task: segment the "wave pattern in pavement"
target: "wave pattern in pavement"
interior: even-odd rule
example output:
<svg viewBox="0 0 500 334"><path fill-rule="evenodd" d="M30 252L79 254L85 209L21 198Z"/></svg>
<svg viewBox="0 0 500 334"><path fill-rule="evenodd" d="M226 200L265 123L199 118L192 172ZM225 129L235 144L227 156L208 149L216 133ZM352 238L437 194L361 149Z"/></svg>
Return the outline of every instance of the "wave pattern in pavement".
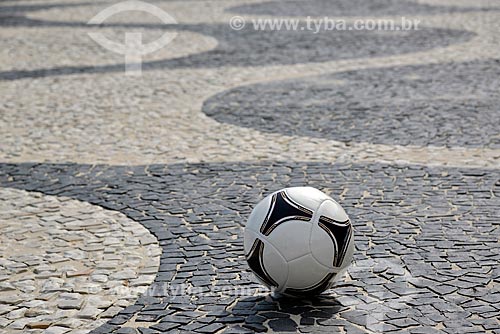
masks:
<svg viewBox="0 0 500 334"><path fill-rule="evenodd" d="M134 306L125 309L93 333L112 333L131 318L150 333L174 330L181 331L218 332L284 330L307 332L319 328L356 333L360 330L402 330L417 327L422 331L455 333L470 330L482 332L499 325L496 317L500 304L500 272L496 265L499 259L499 227L497 219L499 187L497 174L490 170L395 166L380 164L344 164L285 162L262 162L256 163L184 164L116 167L67 164L1 164L0 185L73 198L121 212L148 228L158 239L163 251L156 281ZM321 298L308 301L278 300L258 294L261 288L246 267L243 255L242 226L253 205L266 194L281 187L306 184L320 188L340 200L353 220L356 238L355 264L349 271L349 277Z"/></svg>
<svg viewBox="0 0 500 334"><path fill-rule="evenodd" d="M382 68L347 72L238 87L218 94L205 101L203 112L219 122L253 128L259 131L301 136L326 138L344 142L367 142L379 144L461 147L478 147L500 149L500 136L499 132L500 116L499 110L500 100L500 60Z"/></svg>

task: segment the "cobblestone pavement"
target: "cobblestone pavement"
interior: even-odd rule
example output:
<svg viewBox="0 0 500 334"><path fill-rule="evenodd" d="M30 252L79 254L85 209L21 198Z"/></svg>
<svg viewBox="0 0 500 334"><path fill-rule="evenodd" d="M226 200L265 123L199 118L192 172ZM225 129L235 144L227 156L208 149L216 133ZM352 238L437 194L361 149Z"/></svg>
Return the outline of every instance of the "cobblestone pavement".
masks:
<svg viewBox="0 0 500 334"><path fill-rule="evenodd" d="M313 137L331 138L344 142L366 142L404 145L466 147L500 148L500 114L497 107L500 103L498 85L500 74L500 59L482 62L452 63L432 65L397 67L389 71L382 69L346 72L329 76L318 76L286 81L238 87L210 98L204 105L204 112L218 121L254 128L264 132L275 132ZM469 84L464 87L462 81L465 76ZM432 76L432 81L427 80Z"/></svg>
<svg viewBox="0 0 500 334"><path fill-rule="evenodd" d="M79 165L22 164L2 165L1 185L71 197L120 212L141 223L153 233L160 242L164 256L150 293L134 305L133 311L122 314L94 333L106 333L119 328L134 313L139 324L161 332L168 330L214 332L224 329L228 332L250 330L298 330L305 332L320 330L331 331L334 326L349 333L362 331L359 327L374 331L395 331L420 325L414 332L433 332L440 328L449 333L478 332L498 328L498 310L500 306L500 272L497 267L500 225L498 221L499 193L498 174L491 170L435 168L408 166L299 163L257 163L184 164L123 167ZM260 287L246 268L241 237L241 227L253 204L263 196L281 187L308 184L326 191L339 198L354 219L356 239L355 265L349 273L349 280L340 284L327 296L304 304L291 301L277 301L257 295ZM175 287L186 287L188 293L180 296Z"/></svg>
<svg viewBox="0 0 500 334"><path fill-rule="evenodd" d="M0 331L7 333L249 333L253 332L350 333L500 333L500 230L500 122L499 99L500 5L495 1L450 0L394 1L261 0L151 1L179 22L166 26L150 15L122 14L99 26L88 26L85 22L115 1L90 2L73 0L5 1L0 1L0 223ZM269 295L248 270L243 257L242 227L253 205L270 192L282 187L312 185L338 198L354 222L356 239L354 262L345 279L320 297L308 300L277 299ZM355 19L419 19L419 31L253 31L249 19L267 18L320 19L326 15L353 23ZM144 58L142 77L124 76L124 58L97 45L86 33L101 32L111 40L122 41L125 33L138 28L150 42L167 30L178 35L168 46ZM236 14L247 18L247 26L239 31L230 30L228 22Z"/></svg>
<svg viewBox="0 0 500 334"><path fill-rule="evenodd" d="M423 2L422 3L403 0L404 1L388 0L376 0L369 2L360 0L356 0L349 2L321 0L314 0L306 2L297 0L287 1L288 2L272 1L263 2L257 5L253 4L246 4L229 8L229 12L259 15L296 16L314 16L318 17L325 16L382 16L394 15L421 14L425 15L434 14L441 14L472 11L483 9L474 3L466 3L462 6L458 8L456 2L450 3L453 5L448 5L444 2L427 3ZM492 7L496 7L494 3L491 3Z"/></svg>
<svg viewBox="0 0 500 334"><path fill-rule="evenodd" d="M0 189L0 250L2 257L0 264L0 325L3 333L39 333L49 327L51 333L61 333L70 330L74 333L84 333L103 324L137 299L153 281L158 268L161 251L155 238L143 226L121 214L64 197L46 196L37 192L29 192L11 189Z"/></svg>
<svg viewBox="0 0 500 334"><path fill-rule="evenodd" d="M479 60L497 57L500 43L498 12L486 3L477 11L453 11L448 14L432 15L433 11L412 13L411 7L406 18L420 18L422 31L366 33L374 38L361 38L359 44L347 32L327 32L316 34L303 32L263 33L259 36L246 30L235 32L230 30L227 23L233 14L227 10L242 2L204 1L205 15L198 12L192 1L171 1L158 4L179 21L178 37L167 47L145 59L143 76L139 80L123 77L123 56L105 51L85 34L100 29L86 27L84 23L108 4L53 7L46 10L30 10L31 4L22 6L15 15L11 10L4 14L2 36L11 41L1 54L0 70L2 98L0 131L6 134L0 144L3 160L20 162L33 161L126 164L272 159L347 161L406 161L412 163L460 166L465 165L490 167L498 165L499 149L490 148L408 145L394 143L352 142L348 144L330 137L311 138L295 135L271 134L213 121L200 112L206 99L222 91L246 84L364 69L385 68L389 73L394 66ZM119 40L132 25L142 25L152 38L158 37L160 25L149 17L127 17L128 21L118 18L112 27L103 27L102 32ZM30 35L20 38L19 31L27 31ZM235 46L248 46L240 51Z"/></svg>

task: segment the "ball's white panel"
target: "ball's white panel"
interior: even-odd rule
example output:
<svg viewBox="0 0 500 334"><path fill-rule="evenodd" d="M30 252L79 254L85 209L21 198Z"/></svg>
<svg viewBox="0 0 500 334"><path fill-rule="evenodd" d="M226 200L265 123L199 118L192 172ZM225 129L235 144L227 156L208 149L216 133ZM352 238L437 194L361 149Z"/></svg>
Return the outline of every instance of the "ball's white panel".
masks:
<svg viewBox="0 0 500 334"><path fill-rule="evenodd" d="M346 213L342 207L337 202L332 199L329 200L322 203L318 210L318 216L323 215L337 221L345 221L349 219Z"/></svg>
<svg viewBox="0 0 500 334"><path fill-rule="evenodd" d="M310 250L309 245L309 237L312 224L308 222L296 220L291 220L283 223L274 229L267 239L280 253L288 262L299 257L309 254Z"/></svg>
<svg viewBox="0 0 500 334"><path fill-rule="evenodd" d="M296 259L292 261L288 262L288 280L286 284L286 288L303 289L313 286L318 283L328 274L328 270L322 266L309 254L303 257Z"/></svg>
<svg viewBox="0 0 500 334"><path fill-rule="evenodd" d="M257 232L260 231L260 228L265 219L266 216L270 208L272 198L272 194L271 194L258 203L252 211L247 221L246 228Z"/></svg>
<svg viewBox="0 0 500 334"><path fill-rule="evenodd" d="M333 269L334 268L333 264L334 256L335 252L334 243L330 237L327 232L320 228L316 220L312 225L311 231L310 246L311 252L313 256L317 261L323 265Z"/></svg>
<svg viewBox="0 0 500 334"><path fill-rule="evenodd" d="M287 194L292 200L313 211L315 211L321 203L325 200L330 198L329 196L319 190L312 187L292 187L290 188L286 188L285 190Z"/></svg>
<svg viewBox="0 0 500 334"><path fill-rule="evenodd" d="M254 243L257 238L257 234L247 228L245 228L244 233L244 251L246 256L250 251L250 250Z"/></svg>
<svg viewBox="0 0 500 334"><path fill-rule="evenodd" d="M265 270L274 281L279 285L277 290L283 287L287 279L288 275L288 266L286 261L268 242L264 243L263 261L263 265Z"/></svg>

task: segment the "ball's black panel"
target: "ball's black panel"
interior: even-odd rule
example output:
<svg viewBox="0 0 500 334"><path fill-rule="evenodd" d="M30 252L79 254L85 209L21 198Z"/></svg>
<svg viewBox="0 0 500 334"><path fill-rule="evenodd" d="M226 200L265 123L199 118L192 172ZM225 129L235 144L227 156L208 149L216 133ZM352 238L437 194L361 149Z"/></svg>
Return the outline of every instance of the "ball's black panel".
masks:
<svg viewBox="0 0 500 334"><path fill-rule="evenodd" d="M266 132L324 138L345 142L367 142L379 144L422 145L500 148L500 138L498 128L500 121L500 60L489 60L475 62L395 67L354 71L238 87L214 96L206 101L203 107L204 113L220 122L229 123Z"/></svg>
<svg viewBox="0 0 500 334"><path fill-rule="evenodd" d="M281 224L291 220L298 220L309 221L312 217L313 212L310 210L295 202L287 196L285 192L281 191L273 195L271 201L271 205L263 223L261 226L260 232L265 235L270 235L273 230Z"/></svg>
<svg viewBox="0 0 500 334"><path fill-rule="evenodd" d="M319 225L329 236L332 240L334 247L335 251L333 257L333 266L337 267L341 266L348 249L349 243L351 239L352 233L352 226L349 220L343 222L339 222L325 216L320 216L319 221Z"/></svg>
<svg viewBox="0 0 500 334"><path fill-rule="evenodd" d="M334 278L336 274L334 273L328 273L322 280L313 286L305 289L288 288L283 291L284 294L301 297L309 297L317 295L325 291L325 290L330 284L330 283Z"/></svg>
<svg viewBox="0 0 500 334"><path fill-rule="evenodd" d="M264 244L261 240L257 238L254 242L250 251L246 258L249 266L257 277L267 284L269 286L278 287L278 282L274 281L267 271L263 263L263 258Z"/></svg>

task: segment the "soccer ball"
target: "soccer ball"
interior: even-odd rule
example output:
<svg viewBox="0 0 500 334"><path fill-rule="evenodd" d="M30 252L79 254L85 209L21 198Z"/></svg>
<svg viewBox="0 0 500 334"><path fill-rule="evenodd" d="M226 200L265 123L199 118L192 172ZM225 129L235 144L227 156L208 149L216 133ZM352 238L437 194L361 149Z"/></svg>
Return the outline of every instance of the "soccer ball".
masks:
<svg viewBox="0 0 500 334"><path fill-rule="evenodd" d="M326 194L312 187L292 187L275 192L263 199L253 210L245 227L244 238L245 256L249 266L259 281L276 293L295 296L305 296L318 294L331 287L337 279L344 275L352 259L354 248L352 225L346 213L338 203Z"/></svg>

